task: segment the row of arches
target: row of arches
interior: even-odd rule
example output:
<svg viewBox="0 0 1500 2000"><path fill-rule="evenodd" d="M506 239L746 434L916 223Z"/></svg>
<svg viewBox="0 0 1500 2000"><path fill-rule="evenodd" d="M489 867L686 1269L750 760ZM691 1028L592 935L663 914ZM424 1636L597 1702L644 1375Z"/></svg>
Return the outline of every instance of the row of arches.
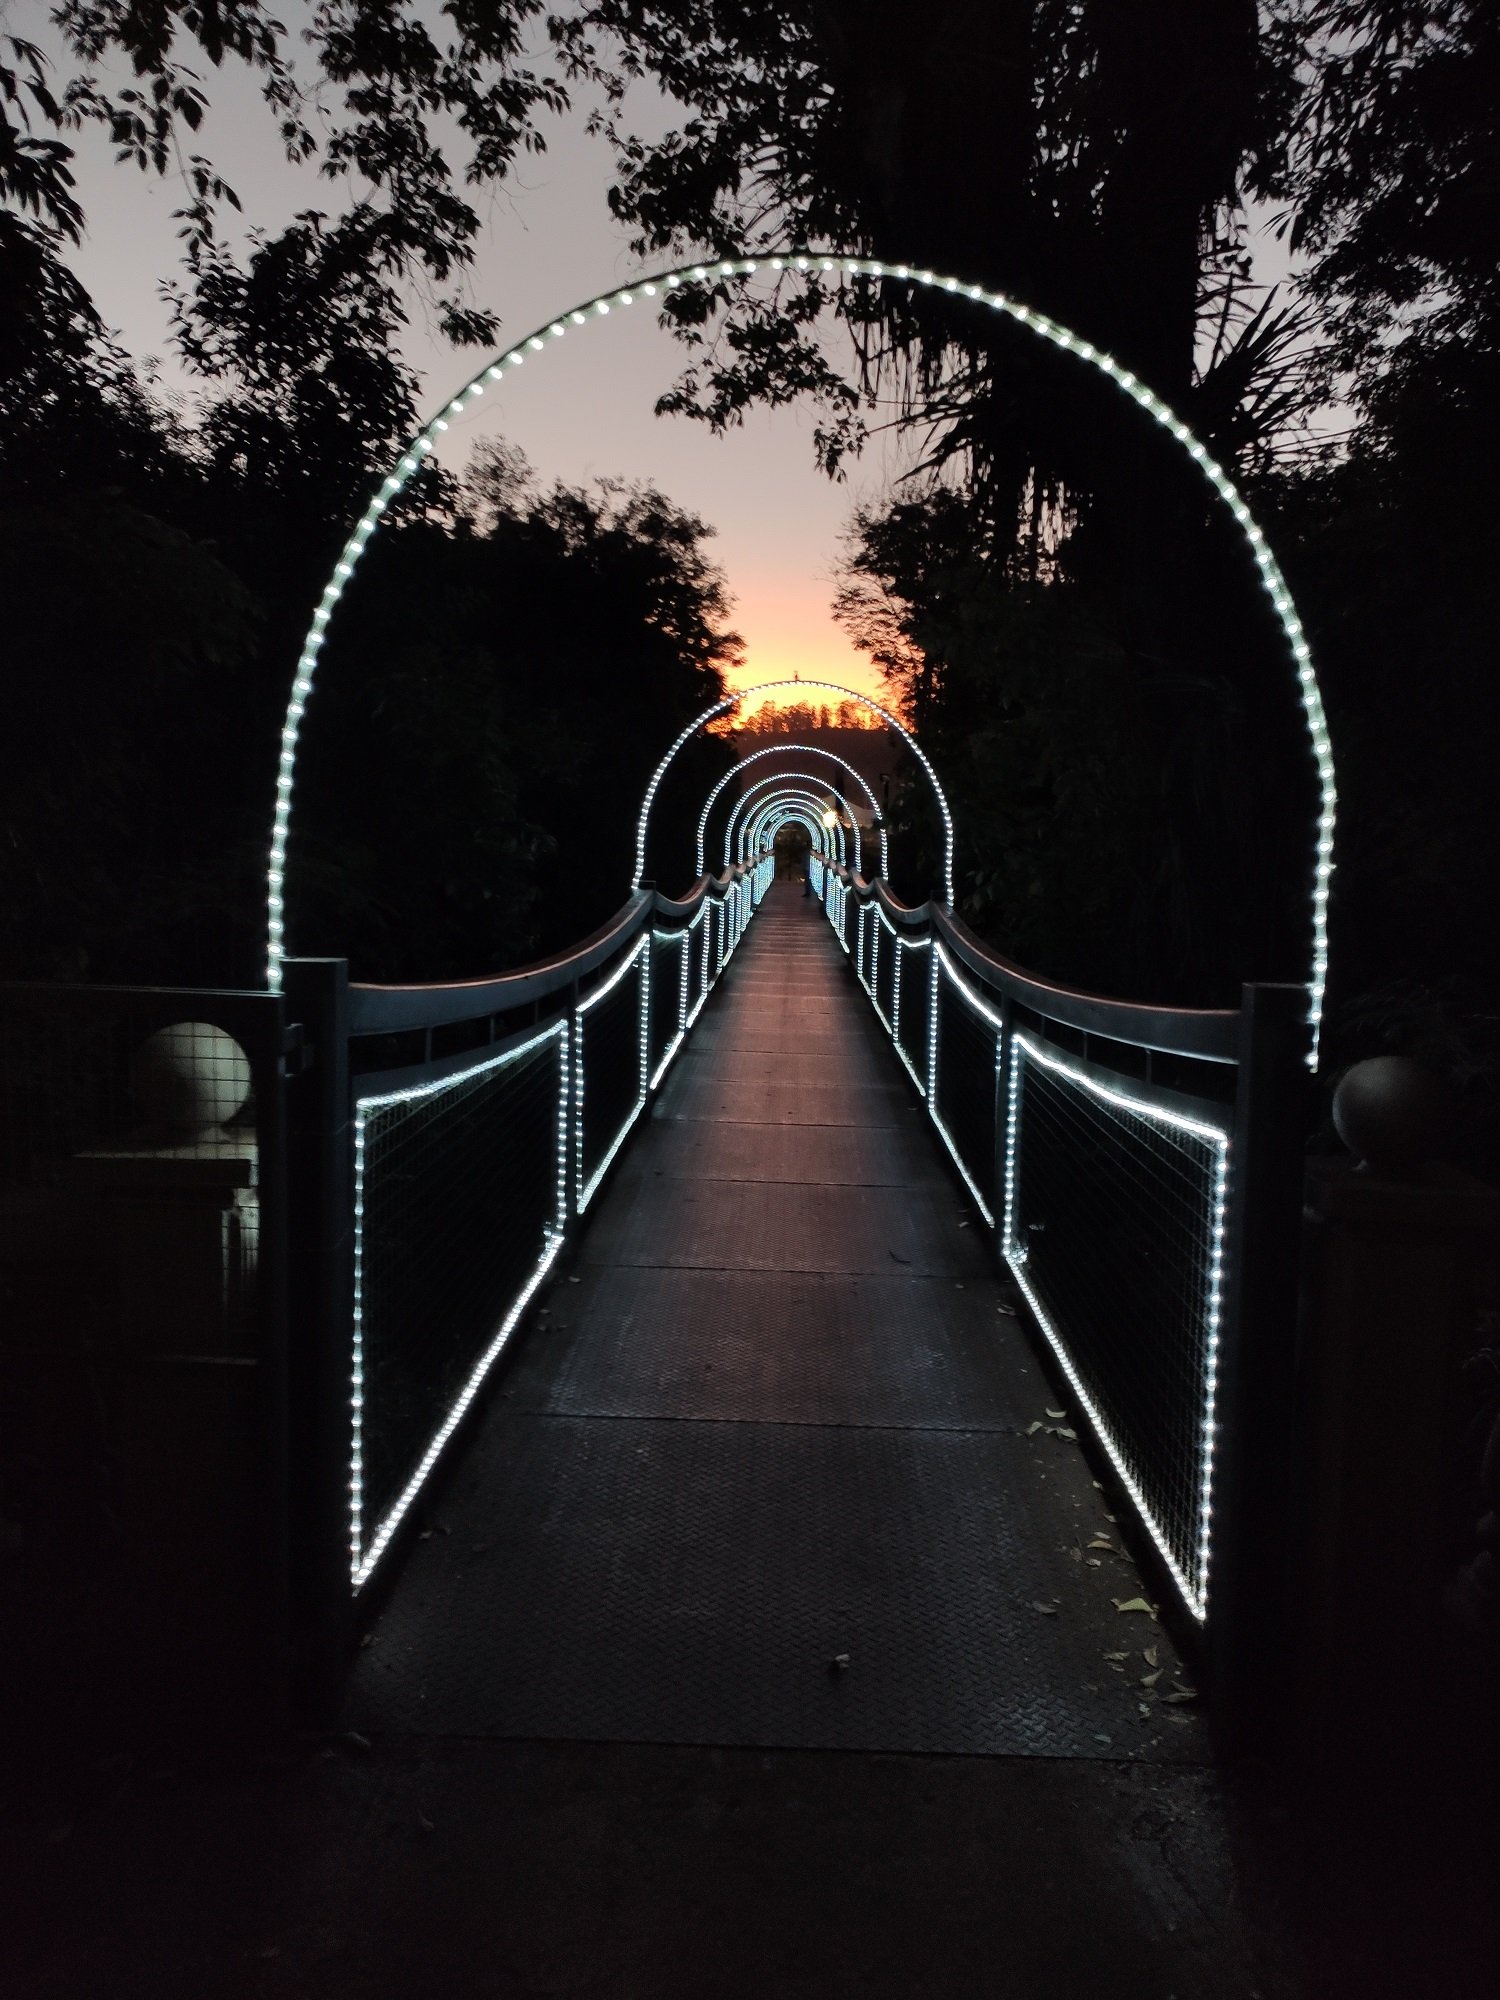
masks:
<svg viewBox="0 0 1500 2000"><path fill-rule="evenodd" d="M751 258L728 259L653 273L572 308L492 359L402 450L346 543L314 612L294 675L282 730L267 878L267 985L279 991L285 950L285 876L300 731L329 625L361 555L392 505L455 420L493 385L572 332L605 322L616 309L663 298L684 287L793 269L898 283L938 291L1000 315L1109 379L1186 453L1245 540L1290 652L1319 788L1311 902L1311 963L1308 981L1308 1062L1315 1067L1327 974L1327 911L1332 868L1337 799L1329 731L1310 648L1281 567L1233 480L1170 407L1130 369L1057 321L1000 292L908 264L792 248ZM659 783L680 748L746 697L737 693L712 706L682 732L652 776L640 814L632 887L638 887L644 872L646 832ZM902 737L934 789L943 825L942 899L953 903L952 821L936 775L922 749L898 719L865 696L853 696ZM812 681L796 683L805 690L849 691ZM760 693L792 685L783 680L744 693Z"/></svg>

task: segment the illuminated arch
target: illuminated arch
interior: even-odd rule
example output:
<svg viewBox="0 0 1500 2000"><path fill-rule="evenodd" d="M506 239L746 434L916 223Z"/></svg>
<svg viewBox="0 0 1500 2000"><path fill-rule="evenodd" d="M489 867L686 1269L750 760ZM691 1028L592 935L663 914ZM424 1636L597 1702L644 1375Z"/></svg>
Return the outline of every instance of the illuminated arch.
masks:
<svg viewBox="0 0 1500 2000"><path fill-rule="evenodd" d="M845 795L813 773L802 771L777 771L750 788L736 800L729 816L725 831L725 867L733 860L732 842L736 823L744 824L740 817L757 793L779 784L796 785L802 796L809 799L817 796L820 790L831 796L819 800L820 808L834 802L848 818L852 832L857 867L863 873L860 829Z"/></svg>
<svg viewBox="0 0 1500 2000"><path fill-rule="evenodd" d="M831 751L797 740L786 739L743 756L724 775L709 794L700 817L697 836L697 875L701 878L705 870L707 824L712 807L728 784L750 764L770 756L797 753L822 757L848 772L863 792L874 816L881 849L881 874L884 879L888 874L887 840L880 809L872 789L863 776Z"/></svg>
<svg viewBox="0 0 1500 2000"><path fill-rule="evenodd" d="M758 802L738 825L737 840L740 851L737 858L743 863L746 859L754 828L766 810L792 804L815 813L822 828L823 845L830 845L832 837L836 837L838 861L848 862L851 829L827 798L807 793L776 793L771 798ZM858 837L855 831L855 871L863 873L858 847ZM833 809L832 824L824 817Z"/></svg>
<svg viewBox="0 0 1500 2000"><path fill-rule="evenodd" d="M329 620L361 554L389 507L435 447L436 439L487 386L560 337L641 300L656 298L691 283L793 269L890 280L961 296L1008 318L1104 374L1181 445L1238 523L1291 651L1320 790L1312 901L1312 962L1309 982L1309 1064L1315 1068L1327 973L1327 909L1338 800L1327 719L1306 635L1281 568L1236 485L1172 409L1131 370L1060 323L1002 294L912 265L790 248L748 258L709 261L651 274L579 305L535 331L489 363L409 442L369 504L339 558L315 611L294 675L282 732L268 870L268 987L280 990L284 949L285 866L300 728ZM730 697L683 734L666 761L697 729L743 697ZM945 870L945 897L952 902L951 852ZM648 791L641 830L659 779L659 770ZM945 842L952 842L945 808ZM927 759L911 744L930 775Z"/></svg>
<svg viewBox="0 0 1500 2000"><path fill-rule="evenodd" d="M832 858L842 862L847 858L842 827L828 828L822 824L823 802L794 795L784 795L761 803L742 829L741 865L745 865L754 846L770 832L774 835L774 824L793 816L799 817L814 835L815 843Z"/></svg>
<svg viewBox="0 0 1500 2000"><path fill-rule="evenodd" d="M769 823L779 815L782 820L796 816L812 833L815 845L832 859L844 864L847 857L844 830L840 822L828 828L821 818L827 802L805 794L788 793L777 795L760 803L741 827L741 863L747 862L755 844L762 838Z"/></svg>
<svg viewBox="0 0 1500 2000"><path fill-rule="evenodd" d="M758 839L769 833L771 850L774 850L775 839L786 826L799 825L807 831L812 851L816 852L826 864L836 859L827 841L828 830L822 827L815 814L805 807L781 805L768 808L757 834Z"/></svg>
<svg viewBox="0 0 1500 2000"><path fill-rule="evenodd" d="M941 816L943 828L943 899L950 907L953 900L953 843L952 822L945 794L936 773L912 732L895 716L870 697L838 684L816 679L782 679L760 684L731 694L701 714L676 739L657 766L644 794L637 830L636 859L632 888L639 888L644 872L646 842L651 810L657 790L678 753L700 730L753 696L791 688L829 692L860 704L901 737L926 774Z"/></svg>

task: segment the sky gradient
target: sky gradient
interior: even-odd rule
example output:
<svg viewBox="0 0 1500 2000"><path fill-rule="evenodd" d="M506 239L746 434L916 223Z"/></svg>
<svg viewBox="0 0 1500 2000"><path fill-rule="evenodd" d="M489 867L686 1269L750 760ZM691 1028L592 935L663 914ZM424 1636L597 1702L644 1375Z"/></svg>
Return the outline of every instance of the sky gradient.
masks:
<svg viewBox="0 0 1500 2000"><path fill-rule="evenodd" d="M709 551L728 573L735 627L748 644L741 686L788 676L821 677L878 697L881 678L832 620L830 607L839 534L854 504L886 490L885 454L875 446L844 484L831 482L814 468L810 412L753 412L741 429L719 440L688 418L656 418L653 403L670 387L686 357L647 311L611 315L579 337L556 343L453 426L444 458L459 471L476 440L501 434L522 448L542 482L586 483L600 476L649 481L717 530ZM469 290L474 301L498 312L506 346L593 295L624 283L640 271L605 203L612 168L607 144L586 134L582 109L549 125L547 154L522 160L513 181L493 195ZM78 136L77 187L89 224L84 246L70 261L131 354L158 357L163 387L190 396L197 388L171 355L160 282L177 274L176 209L181 187L114 164L107 144L91 128ZM247 223L275 230L300 209L343 201L349 191L284 163L252 82L228 68L207 81L213 111L197 140L240 194ZM418 407L425 418L489 358L442 342L416 300L403 350L423 383ZM665 100L649 96L633 109L641 125L667 123Z"/></svg>

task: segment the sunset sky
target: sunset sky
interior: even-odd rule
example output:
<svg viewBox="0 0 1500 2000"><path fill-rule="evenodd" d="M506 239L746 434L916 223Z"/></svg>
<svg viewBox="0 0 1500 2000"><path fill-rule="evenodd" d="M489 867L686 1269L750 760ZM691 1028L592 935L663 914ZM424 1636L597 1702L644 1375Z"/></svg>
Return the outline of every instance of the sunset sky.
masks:
<svg viewBox="0 0 1500 2000"><path fill-rule="evenodd" d="M550 349L452 427L447 458L460 468L476 439L499 433L520 444L542 481L586 482L600 475L649 480L718 530L712 551L729 574L736 626L748 644L745 686L799 673L879 695L879 674L850 645L829 614L839 533L854 505L885 490L884 455L876 446L843 485L830 482L813 468L811 413L758 413L729 438L715 439L694 422L653 416L653 402L673 381L685 356L651 315L616 314ZM547 154L521 163L517 182L496 196L470 287L474 300L498 311L506 345L569 308L638 274L604 202L611 162L605 143L585 135L580 112L549 128ZM159 357L165 387L193 391L170 355L159 281L177 273L174 209L182 204L181 188L116 165L92 129L78 136L78 183L90 233L74 264L110 325L134 355ZM280 161L264 109L242 73L228 69L207 79L213 110L199 141L241 195L247 222L275 229L297 212L344 195ZM435 410L486 359L476 350L457 352L432 335L417 304L405 350L423 380L422 414ZM637 122L666 121L664 100L646 97Z"/></svg>

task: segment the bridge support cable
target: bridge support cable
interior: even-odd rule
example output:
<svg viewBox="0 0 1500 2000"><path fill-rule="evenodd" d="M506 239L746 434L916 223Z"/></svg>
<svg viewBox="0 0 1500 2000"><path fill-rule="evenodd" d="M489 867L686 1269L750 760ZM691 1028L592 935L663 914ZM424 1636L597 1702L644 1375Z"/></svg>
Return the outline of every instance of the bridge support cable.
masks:
<svg viewBox="0 0 1500 2000"><path fill-rule="evenodd" d="M1196 1631L1205 1674L1247 1697L1246 1660L1263 1652L1285 1603L1289 1500L1280 1483L1289 1459L1296 1225L1284 1189L1300 1185L1288 1135L1297 1130L1305 1076L1297 1030L1301 988L1247 987L1241 1009L1192 1011L1136 1006L1053 986L994 956L939 903L905 908L881 885L825 862L813 879L826 915L977 1211L1149 1546L1159 1575ZM1252 1034L1249 1023L1275 1018L1281 1031Z"/></svg>

